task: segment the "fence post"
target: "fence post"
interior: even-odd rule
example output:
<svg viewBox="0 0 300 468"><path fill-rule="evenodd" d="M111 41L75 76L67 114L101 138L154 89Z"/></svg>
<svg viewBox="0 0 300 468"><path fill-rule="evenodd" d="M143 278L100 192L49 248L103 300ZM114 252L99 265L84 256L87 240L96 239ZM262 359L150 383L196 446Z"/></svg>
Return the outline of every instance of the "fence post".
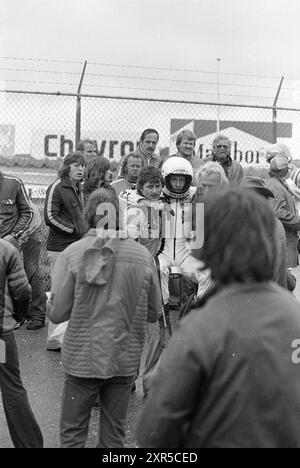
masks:
<svg viewBox="0 0 300 468"><path fill-rule="evenodd" d="M77 92L76 107L76 119L75 140L75 146L77 149L77 146L81 138L81 89L85 72L87 61L85 61L84 64Z"/></svg>
<svg viewBox="0 0 300 468"><path fill-rule="evenodd" d="M282 75L280 82L275 98L273 104L273 112L272 110L273 116L273 126L272 124L273 130L273 143L276 143L277 141L277 108L276 108L279 96L281 90L284 77Z"/></svg>

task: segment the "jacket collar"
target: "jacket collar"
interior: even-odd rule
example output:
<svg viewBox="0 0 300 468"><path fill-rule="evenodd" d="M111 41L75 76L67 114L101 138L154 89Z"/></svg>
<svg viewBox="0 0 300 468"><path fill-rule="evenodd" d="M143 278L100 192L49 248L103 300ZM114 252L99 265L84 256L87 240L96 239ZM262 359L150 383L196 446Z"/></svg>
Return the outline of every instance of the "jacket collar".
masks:
<svg viewBox="0 0 300 468"><path fill-rule="evenodd" d="M258 292L266 290L271 290L279 288L278 284L270 280L268 281L259 282L239 283L235 282L229 285L223 287L221 286L217 294L221 296L231 296L236 293L239 294L255 291Z"/></svg>
<svg viewBox="0 0 300 468"><path fill-rule="evenodd" d="M61 178L61 183L63 187L73 187L73 186L69 177L67 176L65 176Z"/></svg>
<svg viewBox="0 0 300 468"><path fill-rule="evenodd" d="M76 185L73 185L69 177L67 176L61 178L61 183L63 187L75 188L77 192L81 192L82 190L82 183L78 181Z"/></svg>
<svg viewBox="0 0 300 468"><path fill-rule="evenodd" d="M142 148L139 143L137 149L137 153L138 153L148 161L148 163L155 162L160 160L160 157L154 152L150 155L147 154Z"/></svg>
<svg viewBox="0 0 300 468"><path fill-rule="evenodd" d="M230 155L227 156L226 160L222 163L216 159L215 153L212 160L219 163L222 166L228 166L228 167L232 166L233 161Z"/></svg>

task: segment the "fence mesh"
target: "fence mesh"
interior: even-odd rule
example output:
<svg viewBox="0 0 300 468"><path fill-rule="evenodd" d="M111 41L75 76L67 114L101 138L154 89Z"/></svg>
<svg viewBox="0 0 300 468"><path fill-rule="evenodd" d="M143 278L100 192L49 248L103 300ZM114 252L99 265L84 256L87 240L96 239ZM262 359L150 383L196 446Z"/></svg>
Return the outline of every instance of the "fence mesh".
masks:
<svg viewBox="0 0 300 468"><path fill-rule="evenodd" d="M108 158L116 167L123 156L135 148L141 134L145 128L156 128L160 136L157 151L164 155L176 153L175 143L178 132L184 128L192 130L196 136L196 155L202 158L210 153L213 140L217 133L217 122L218 118L220 132L228 136L232 142L231 156L243 165L247 174L258 173L265 177L268 168L260 156L260 149L277 140L288 144L296 161L300 144L300 110L277 110L275 122L273 118L273 109L260 107L215 105L204 103L190 103L174 101L131 99L113 97L81 96L81 138L96 140L99 153ZM31 198L40 208L42 213L46 189L55 180L58 169L64 156L75 149L76 133L76 111L78 104L76 95L11 92L0 93L0 168L5 172L16 176L22 179ZM49 262L45 249L47 228L43 225L43 244L41 262L47 289L50 285Z"/></svg>

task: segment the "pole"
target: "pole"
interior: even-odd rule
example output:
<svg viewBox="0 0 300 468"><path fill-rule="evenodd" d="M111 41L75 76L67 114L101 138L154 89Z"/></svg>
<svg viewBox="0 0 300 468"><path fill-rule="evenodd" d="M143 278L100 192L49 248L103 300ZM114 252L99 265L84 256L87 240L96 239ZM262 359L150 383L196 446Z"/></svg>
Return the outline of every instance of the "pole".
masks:
<svg viewBox="0 0 300 468"><path fill-rule="evenodd" d="M221 132L220 131L220 85L219 81L220 67L220 63L221 59L219 57L217 60L217 133Z"/></svg>
<svg viewBox="0 0 300 468"><path fill-rule="evenodd" d="M273 143L276 143L277 141L277 104L279 96L282 86L284 78L282 75L273 104L273 116L272 127L273 139Z"/></svg>
<svg viewBox="0 0 300 468"><path fill-rule="evenodd" d="M80 80L78 87L77 93L76 108L76 124L75 135L76 149L81 137L81 89L85 72L87 63L85 60Z"/></svg>

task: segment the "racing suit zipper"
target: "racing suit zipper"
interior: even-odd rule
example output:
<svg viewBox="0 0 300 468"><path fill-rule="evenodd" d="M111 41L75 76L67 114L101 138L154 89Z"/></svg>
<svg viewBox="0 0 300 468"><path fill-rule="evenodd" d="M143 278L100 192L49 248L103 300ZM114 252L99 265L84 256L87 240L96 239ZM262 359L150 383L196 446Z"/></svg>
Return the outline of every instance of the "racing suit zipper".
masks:
<svg viewBox="0 0 300 468"><path fill-rule="evenodd" d="M178 200L176 200L175 217L175 226L174 233L173 250L173 259L175 263L176 257L176 241L177 227L177 223L178 205Z"/></svg>

